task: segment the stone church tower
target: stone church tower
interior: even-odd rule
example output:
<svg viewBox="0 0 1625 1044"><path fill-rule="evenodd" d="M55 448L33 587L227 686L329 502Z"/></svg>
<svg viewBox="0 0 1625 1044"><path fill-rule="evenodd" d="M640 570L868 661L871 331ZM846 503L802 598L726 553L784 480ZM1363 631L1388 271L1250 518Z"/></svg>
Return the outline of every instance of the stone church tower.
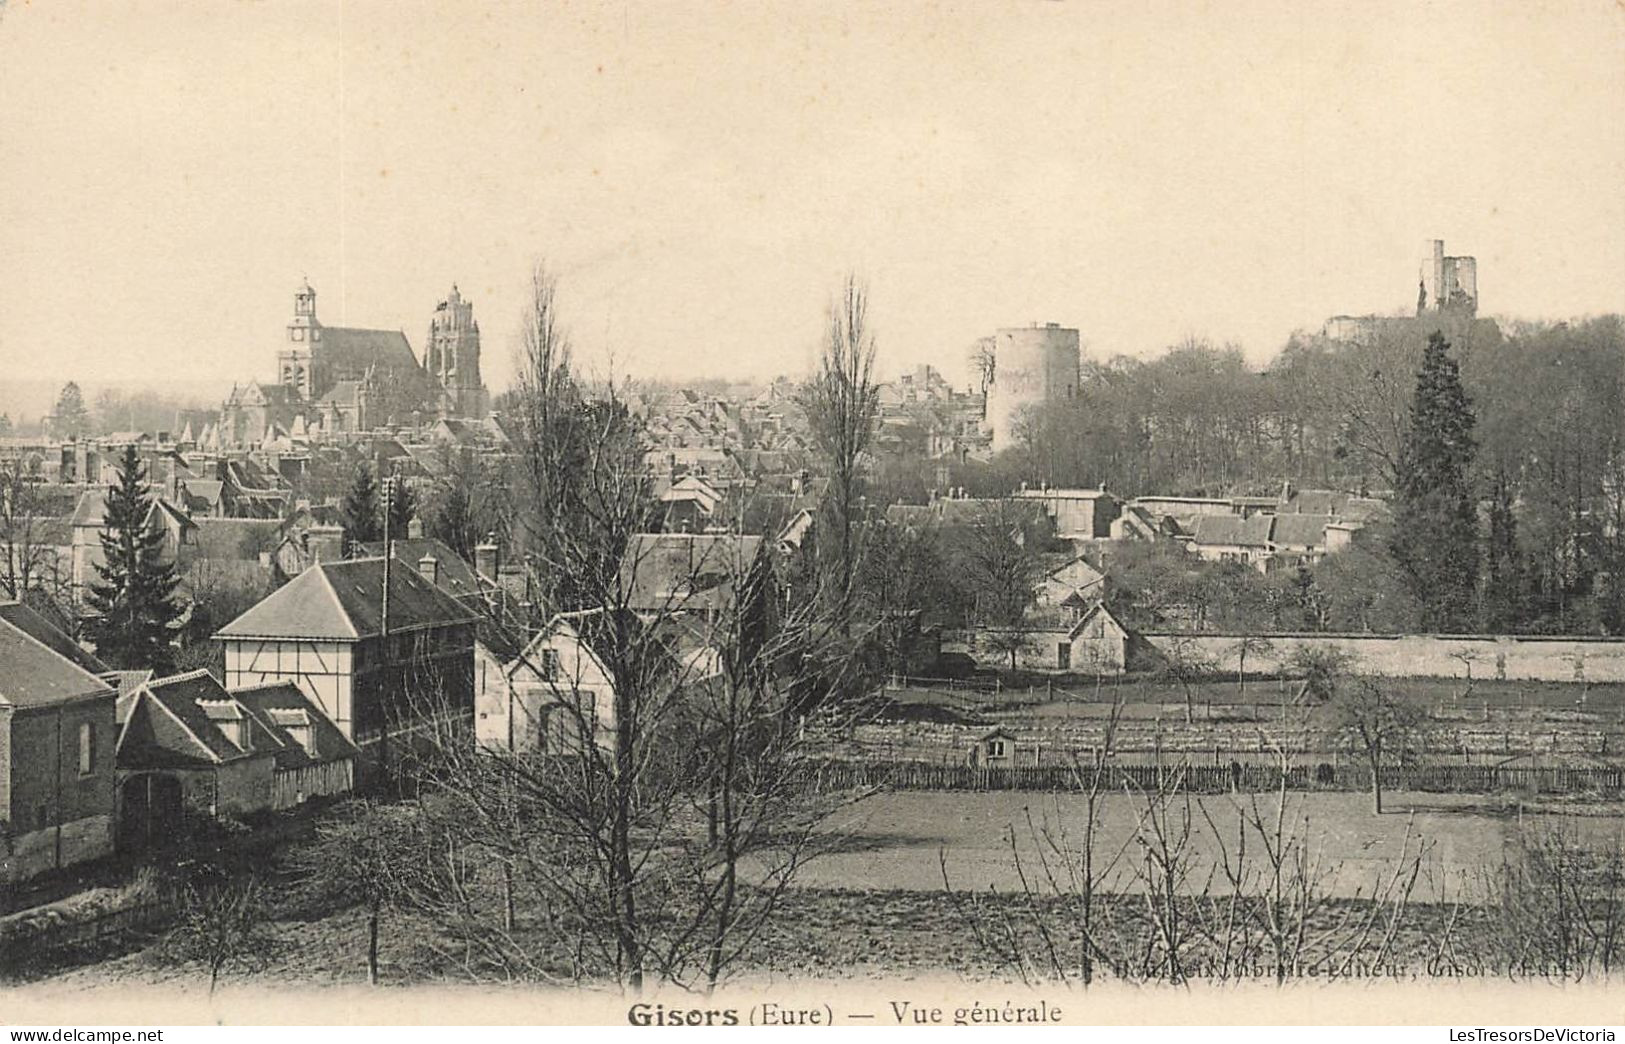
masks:
<svg viewBox="0 0 1625 1044"><path fill-rule="evenodd" d="M432 317L425 349L424 369L439 382L445 391L449 416L482 420L488 413L487 394L481 381L479 327L472 314L472 304L462 298L455 283L447 298L438 304Z"/></svg>
<svg viewBox="0 0 1625 1044"><path fill-rule="evenodd" d="M295 314L288 324L286 345L278 354L278 383L289 389L294 398L308 401L315 392L313 348L320 339L322 329L316 317L316 291L304 280L295 293Z"/></svg>

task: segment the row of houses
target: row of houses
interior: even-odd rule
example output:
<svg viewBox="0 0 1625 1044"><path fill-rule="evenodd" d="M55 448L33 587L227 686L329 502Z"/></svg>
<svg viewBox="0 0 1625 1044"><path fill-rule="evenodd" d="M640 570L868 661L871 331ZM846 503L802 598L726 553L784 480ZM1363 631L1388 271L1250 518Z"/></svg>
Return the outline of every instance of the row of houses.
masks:
<svg viewBox="0 0 1625 1044"><path fill-rule="evenodd" d="M358 750L298 686L286 680L230 691L205 670L159 679L142 672L114 672L29 607L15 601L0 603L0 659L8 668L0 678L0 886L105 856L119 844L138 844L172 836L187 809L214 815L242 815L294 807L313 797L352 791Z"/></svg>
<svg viewBox="0 0 1625 1044"><path fill-rule="evenodd" d="M1278 496L1213 498L1148 496L1123 501L1103 489L1022 488L1009 498L968 498L955 489L925 505L892 505L886 517L895 524L969 526L995 512L1020 509L1023 529L1041 541L1064 541L1081 550L1100 541L1163 542L1180 547L1203 561L1238 563L1263 572L1313 563L1351 547L1362 530L1388 513L1385 501L1331 490L1298 490L1287 483Z"/></svg>
<svg viewBox="0 0 1625 1044"><path fill-rule="evenodd" d="M619 606L556 614L533 630L497 578L498 562L467 563L438 540L395 541L388 554L315 563L216 632L224 664L221 677L203 669L167 677L111 669L36 612L14 601L0 607L0 781L0 884L168 837L186 813L241 817L293 808L314 797L346 794L390 779L425 742L452 740L526 752L561 754L608 743L614 727L614 687L605 644L632 624L667 628L661 640L685 677L704 678L718 662L709 627L768 573L770 542L758 537L646 533L626 550Z"/></svg>

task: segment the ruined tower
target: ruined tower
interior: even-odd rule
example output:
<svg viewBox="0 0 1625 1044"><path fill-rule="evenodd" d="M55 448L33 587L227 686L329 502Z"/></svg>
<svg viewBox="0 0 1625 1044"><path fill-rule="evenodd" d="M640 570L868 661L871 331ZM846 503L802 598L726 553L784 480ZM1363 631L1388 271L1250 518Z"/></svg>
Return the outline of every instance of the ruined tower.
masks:
<svg viewBox="0 0 1625 1044"><path fill-rule="evenodd" d="M1426 239L1420 269L1417 314L1444 313L1462 315L1468 318L1475 316L1478 302L1478 291L1476 281L1476 259L1470 256L1448 257L1444 255L1444 241Z"/></svg>

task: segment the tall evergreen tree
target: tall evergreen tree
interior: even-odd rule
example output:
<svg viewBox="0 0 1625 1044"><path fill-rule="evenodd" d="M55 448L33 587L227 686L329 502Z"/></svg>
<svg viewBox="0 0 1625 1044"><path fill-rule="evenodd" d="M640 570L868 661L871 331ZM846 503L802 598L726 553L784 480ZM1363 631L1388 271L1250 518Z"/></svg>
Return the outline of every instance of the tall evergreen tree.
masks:
<svg viewBox="0 0 1625 1044"><path fill-rule="evenodd" d="M343 498L340 508L340 520L350 546L376 541L381 538L379 489L370 466L363 462L358 466L350 487Z"/></svg>
<svg viewBox="0 0 1625 1044"><path fill-rule="evenodd" d="M76 382L70 381L64 385L59 394L54 411L53 433L61 437L76 437L84 433L88 427L89 414L84 402L83 394Z"/></svg>
<svg viewBox="0 0 1625 1044"><path fill-rule="evenodd" d="M1422 609L1422 627L1430 631L1457 632L1470 629L1474 623L1479 561L1477 511L1469 476L1474 450L1474 414L1444 336L1436 331L1429 337L1418 374L1409 425L1402 441L1396 474L1395 525L1389 549Z"/></svg>
<svg viewBox="0 0 1625 1044"><path fill-rule="evenodd" d="M402 540L408 536L409 524L416 515L418 510L417 499L410 486L400 476L392 476L392 492L387 502L388 517L383 522L389 539Z"/></svg>
<svg viewBox="0 0 1625 1044"><path fill-rule="evenodd" d="M480 542L481 536L475 519L472 493L466 472L455 468L438 487L432 499L426 520L425 533L442 541L466 560L473 561L474 547Z"/></svg>
<svg viewBox="0 0 1625 1044"><path fill-rule="evenodd" d="M183 609L174 596L179 581L172 563L163 561L164 528L148 523L154 505L144 468L133 446L127 446L118 466L117 482L106 493L101 539L104 561L95 566L100 580L91 585L87 601L95 615L88 628L100 658L122 669L149 669L165 674L173 665L172 636Z"/></svg>

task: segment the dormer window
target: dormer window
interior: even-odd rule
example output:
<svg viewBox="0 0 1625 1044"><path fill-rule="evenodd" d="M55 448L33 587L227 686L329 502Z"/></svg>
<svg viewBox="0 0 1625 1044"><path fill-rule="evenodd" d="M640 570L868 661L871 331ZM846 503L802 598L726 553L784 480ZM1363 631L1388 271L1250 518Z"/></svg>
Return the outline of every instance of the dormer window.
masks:
<svg viewBox="0 0 1625 1044"><path fill-rule="evenodd" d="M196 702L199 707L225 738L245 752L253 749L248 720L241 708L234 700L205 700L201 699Z"/></svg>
<svg viewBox="0 0 1625 1044"><path fill-rule="evenodd" d="M314 757L316 753L316 741L314 724L310 716L305 710L297 708L274 708L269 713L273 723L284 729L293 740L298 743L307 755Z"/></svg>

